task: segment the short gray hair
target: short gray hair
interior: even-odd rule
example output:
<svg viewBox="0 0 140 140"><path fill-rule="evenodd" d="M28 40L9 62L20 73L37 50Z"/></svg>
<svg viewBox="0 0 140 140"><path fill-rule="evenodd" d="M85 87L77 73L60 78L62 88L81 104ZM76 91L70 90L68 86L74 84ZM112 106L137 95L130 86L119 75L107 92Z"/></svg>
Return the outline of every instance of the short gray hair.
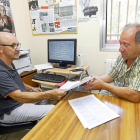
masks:
<svg viewBox="0 0 140 140"><path fill-rule="evenodd" d="M140 30L138 30L135 34L135 43L137 46L140 42Z"/></svg>
<svg viewBox="0 0 140 140"><path fill-rule="evenodd" d="M140 42L140 24L138 23L135 23L131 24L125 25L124 30L127 28L135 28L136 29L135 38L135 45L138 45Z"/></svg>

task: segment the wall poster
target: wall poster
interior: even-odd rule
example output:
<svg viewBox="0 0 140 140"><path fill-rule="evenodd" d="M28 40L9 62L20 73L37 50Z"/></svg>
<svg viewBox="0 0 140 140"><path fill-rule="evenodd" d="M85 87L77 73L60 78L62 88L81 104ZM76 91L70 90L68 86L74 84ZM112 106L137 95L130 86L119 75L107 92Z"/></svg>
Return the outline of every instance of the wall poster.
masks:
<svg viewBox="0 0 140 140"><path fill-rule="evenodd" d="M15 29L13 20L12 15L11 9L10 6L10 0L0 0L0 32L8 32L16 34L15 33Z"/></svg>
<svg viewBox="0 0 140 140"><path fill-rule="evenodd" d="M28 0L29 10L30 11L31 25L33 35L52 34L61 34L77 33L77 18L76 5L76 1L74 0Z"/></svg>
<svg viewBox="0 0 140 140"><path fill-rule="evenodd" d="M98 9L99 11L98 7L99 9L99 2L100 4L99 0L78 0L77 5L78 9L77 7L78 17L78 22L83 22L94 21L98 21L99 19L99 14Z"/></svg>

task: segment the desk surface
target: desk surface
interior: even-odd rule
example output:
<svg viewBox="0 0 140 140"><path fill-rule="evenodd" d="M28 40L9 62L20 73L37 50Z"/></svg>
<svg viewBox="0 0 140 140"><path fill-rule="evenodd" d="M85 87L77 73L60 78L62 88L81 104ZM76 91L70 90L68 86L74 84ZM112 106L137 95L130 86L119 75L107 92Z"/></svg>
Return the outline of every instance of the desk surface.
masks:
<svg viewBox="0 0 140 140"><path fill-rule="evenodd" d="M70 73L75 75L79 75L84 71L74 72L69 72L70 70L76 68L75 64L74 66L73 64L72 66L66 69L62 69L58 68L48 69L44 71L47 72L52 72L60 74L70 74ZM42 84L44 84L52 86L56 86L56 83L52 82L41 81L39 80L32 79L32 81ZM85 71L91 66L88 65L83 65L82 67Z"/></svg>
<svg viewBox="0 0 140 140"><path fill-rule="evenodd" d="M78 75L82 73L82 71L76 72L69 72L70 70L76 68L76 65L72 65L71 67L65 69L57 68L49 69L45 70L45 72L49 72L47 71L51 72L63 74L71 74L69 73L73 74ZM86 70L91 66L87 65L84 65L81 67L85 70Z"/></svg>
<svg viewBox="0 0 140 140"><path fill-rule="evenodd" d="M84 129L84 128L79 120L71 107L68 102L69 99L72 99L88 95L91 93L87 93L75 91L71 91L68 95L59 102L45 117L26 135L25 136L22 140L136 140L140 139L140 103L133 103L123 99L104 95L96 94L94 95L111 109L120 115L120 117L110 121L106 123L96 127L90 130L88 129Z"/></svg>

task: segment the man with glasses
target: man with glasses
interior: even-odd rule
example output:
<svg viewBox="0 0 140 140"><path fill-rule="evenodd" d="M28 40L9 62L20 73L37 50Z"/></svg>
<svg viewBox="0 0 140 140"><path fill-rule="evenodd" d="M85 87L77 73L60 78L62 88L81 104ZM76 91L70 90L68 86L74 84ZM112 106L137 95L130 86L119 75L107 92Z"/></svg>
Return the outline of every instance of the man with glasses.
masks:
<svg viewBox="0 0 140 140"><path fill-rule="evenodd" d="M33 92L28 92L31 88L32 87L28 85L24 83L23 83L15 68L15 67L12 62L14 60L19 58L20 44L17 39L13 34L5 32L0 32L0 122L6 123L23 122L37 120L39 120L45 116L54 106L55 105L37 105L33 104L33 103L46 99L55 98L59 100L60 99L66 94L65 90L60 89L56 89L43 92L40 88L32 88Z"/></svg>

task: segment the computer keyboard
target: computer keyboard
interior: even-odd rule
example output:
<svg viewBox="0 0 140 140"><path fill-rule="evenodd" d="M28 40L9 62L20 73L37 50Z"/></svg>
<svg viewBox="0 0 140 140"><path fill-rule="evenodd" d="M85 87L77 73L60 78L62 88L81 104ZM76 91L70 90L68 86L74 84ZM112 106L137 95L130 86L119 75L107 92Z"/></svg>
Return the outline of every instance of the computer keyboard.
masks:
<svg viewBox="0 0 140 140"><path fill-rule="evenodd" d="M66 77L61 75L50 74L46 73L39 73L35 75L31 78L33 79L43 81L51 82L60 83L66 79Z"/></svg>

